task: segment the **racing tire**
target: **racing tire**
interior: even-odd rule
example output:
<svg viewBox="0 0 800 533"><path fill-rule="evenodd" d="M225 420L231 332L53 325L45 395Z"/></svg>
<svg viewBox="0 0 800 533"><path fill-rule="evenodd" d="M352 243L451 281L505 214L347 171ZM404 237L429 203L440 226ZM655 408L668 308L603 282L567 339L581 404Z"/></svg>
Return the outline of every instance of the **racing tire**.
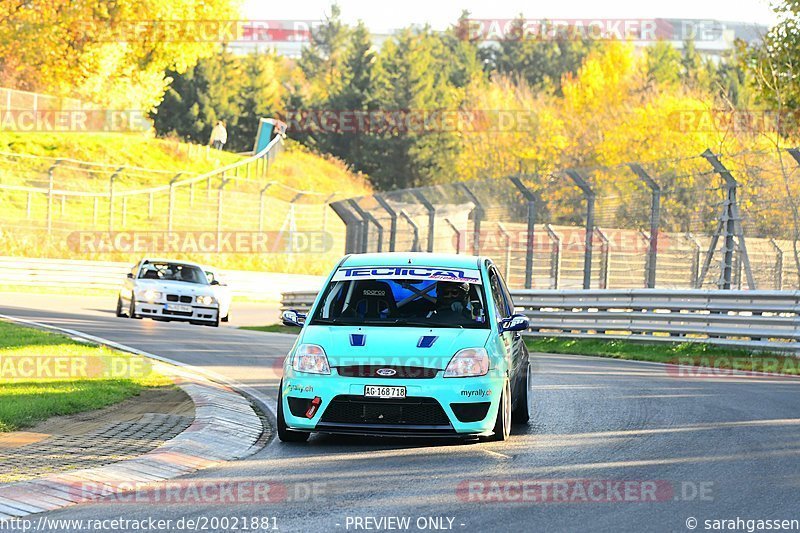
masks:
<svg viewBox="0 0 800 533"><path fill-rule="evenodd" d="M280 396L280 391L282 391L282 379L279 386L278 408L277 406L277 431L279 440L283 442L290 442L297 443L306 442L310 435L310 433L291 430L286 426L283 410L283 402Z"/></svg>
<svg viewBox="0 0 800 533"><path fill-rule="evenodd" d="M512 414L511 403L511 393L510 382L506 380L501 396L494 428L494 433L491 440L496 441L507 441L510 435Z"/></svg>
<svg viewBox="0 0 800 533"><path fill-rule="evenodd" d="M526 371L524 377L517 386L516 402L517 402L512 411L512 423L517 424L527 423L530 419L529 408L529 401L528 394L530 379L530 365L529 362L526 366Z"/></svg>
<svg viewBox="0 0 800 533"><path fill-rule="evenodd" d="M226 316L221 319L221 321L226 323L229 322L230 315L230 311Z"/></svg>
<svg viewBox="0 0 800 533"><path fill-rule="evenodd" d="M117 304L116 307L116 311L115 313L117 317L124 317L126 316L123 310L123 306L122 302L121 297L118 296Z"/></svg>
<svg viewBox="0 0 800 533"><path fill-rule="evenodd" d="M135 299L132 295L130 302L128 314L129 318L134 319L140 319L143 317L136 315L135 310Z"/></svg>

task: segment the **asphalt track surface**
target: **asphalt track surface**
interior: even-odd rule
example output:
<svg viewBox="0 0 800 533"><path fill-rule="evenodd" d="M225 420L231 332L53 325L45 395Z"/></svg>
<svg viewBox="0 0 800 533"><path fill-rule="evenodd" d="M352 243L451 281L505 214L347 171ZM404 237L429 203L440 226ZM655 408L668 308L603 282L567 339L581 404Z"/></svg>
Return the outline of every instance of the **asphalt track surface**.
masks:
<svg viewBox="0 0 800 533"><path fill-rule="evenodd" d="M800 520L800 380L774 377L732 376L685 377L662 365L585 357L536 354L532 356L531 421L504 443L455 444L436 441L315 436L306 444L284 444L273 439L261 451L244 460L200 472L184 480L197 486L223 479L245 488L249 482L272 483L276 501L227 503L123 503L114 499L43 514L48 520L71 519L196 519L213 531L231 531L212 521L224 517L274 517L279 531L638 531L688 531L696 518L696 531L707 530L705 520ZM73 296L25 296L0 293L0 313L82 331L215 372L248 385L264 398L274 400L279 377L275 370L293 341L293 336L243 331L230 326L218 328L115 318L112 302ZM410 517L409 529L392 529L396 522L372 522L390 517ZM264 309L264 322L274 321L275 308ZM259 312L250 308L247 320L258 320ZM514 482L526 482L527 492L523 494ZM422 523L430 517L442 519L438 530L435 522ZM59 531L86 531L61 525ZM554 495L553 486L568 491ZM538 501L544 492L551 501ZM458 491L471 486L474 492Z"/></svg>

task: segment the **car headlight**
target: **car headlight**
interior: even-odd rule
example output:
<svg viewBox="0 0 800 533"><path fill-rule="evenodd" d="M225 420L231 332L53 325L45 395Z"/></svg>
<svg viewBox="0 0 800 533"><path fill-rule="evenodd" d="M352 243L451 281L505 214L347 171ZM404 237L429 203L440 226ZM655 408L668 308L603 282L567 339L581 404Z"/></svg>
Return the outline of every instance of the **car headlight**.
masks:
<svg viewBox="0 0 800 533"><path fill-rule="evenodd" d="M482 376L487 374L489 369L489 358L487 352L484 348L468 348L460 350L456 353L446 367L444 374L444 378L453 377L463 377Z"/></svg>
<svg viewBox="0 0 800 533"><path fill-rule="evenodd" d="M160 300L162 297L162 293L151 289L146 289L142 294L142 298L148 302L152 302L156 300Z"/></svg>
<svg viewBox="0 0 800 533"><path fill-rule="evenodd" d="M307 373L320 374L330 374L330 367L324 349L320 346L313 344L301 344L296 350L292 360L292 367L295 371Z"/></svg>
<svg viewBox="0 0 800 533"><path fill-rule="evenodd" d="M216 303L216 299L212 296L197 296L196 299L197 303L204 305L212 305Z"/></svg>

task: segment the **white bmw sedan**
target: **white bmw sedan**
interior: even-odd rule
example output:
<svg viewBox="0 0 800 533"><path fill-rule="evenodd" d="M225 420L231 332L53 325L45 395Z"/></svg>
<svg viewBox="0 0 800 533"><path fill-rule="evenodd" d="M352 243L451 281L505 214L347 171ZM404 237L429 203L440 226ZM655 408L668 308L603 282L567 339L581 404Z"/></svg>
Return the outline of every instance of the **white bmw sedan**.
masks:
<svg viewBox="0 0 800 533"><path fill-rule="evenodd" d="M213 288L204 271L199 265L189 262L153 259L143 259L133 267L127 276L119 293L116 311L118 317L126 316L137 319L147 317L162 321L187 321L193 324L202 324L218 327L220 321L219 304Z"/></svg>

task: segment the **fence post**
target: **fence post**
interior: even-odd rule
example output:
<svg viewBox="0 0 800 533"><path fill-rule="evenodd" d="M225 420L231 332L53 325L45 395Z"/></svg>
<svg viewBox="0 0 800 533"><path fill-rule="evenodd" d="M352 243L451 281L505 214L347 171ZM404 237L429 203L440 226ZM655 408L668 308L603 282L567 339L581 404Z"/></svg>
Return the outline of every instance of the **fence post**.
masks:
<svg viewBox="0 0 800 533"><path fill-rule="evenodd" d="M264 203L264 196L266 192L274 183L270 182L265 185L260 191L259 196L259 210L258 231L259 233L263 232L263 224L265 204Z"/></svg>
<svg viewBox="0 0 800 533"><path fill-rule="evenodd" d="M651 192L650 227L650 235L648 241L648 252L646 261L645 288L654 288L656 283L658 244L658 240L660 228L660 210L661 188L657 182L651 178L641 166L637 164L628 164L629 168L650 188Z"/></svg>
<svg viewBox="0 0 800 533"><path fill-rule="evenodd" d="M607 236L600 227L594 227L595 231L601 241L601 255L600 278L599 283L601 289L609 289L610 269L610 242Z"/></svg>
<svg viewBox="0 0 800 533"><path fill-rule="evenodd" d="M420 251L419 240L419 230L418 226L411 218L404 209L400 211L400 216L402 216L412 228L413 234L412 252L416 252Z"/></svg>
<svg viewBox="0 0 800 533"><path fill-rule="evenodd" d="M375 194L374 197L380 206L389 214L390 220L389 250L390 252L394 252L396 247L397 221L397 214L381 194Z"/></svg>
<svg viewBox="0 0 800 533"><path fill-rule="evenodd" d="M484 217L485 212L481 203L478 199L467 186L466 184L462 183L456 184L462 189L474 205L473 212L473 221L474 225L473 234L473 255L480 255L480 231L482 218Z"/></svg>
<svg viewBox="0 0 800 533"><path fill-rule="evenodd" d="M336 193L331 193L322 204L322 230L324 234L327 230L327 222L328 214L327 216L328 211L326 207L328 206L330 202L336 195Z"/></svg>
<svg viewBox="0 0 800 533"><path fill-rule="evenodd" d="M168 233L172 232L173 226L174 209L174 205L175 185L177 181L182 174L178 173L170 180L169 185L168 209L167 218L167 229Z"/></svg>
<svg viewBox="0 0 800 533"><path fill-rule="evenodd" d="M59 158L54 163L48 170L48 182L47 205L46 223L47 229L47 234L50 235L52 230L52 207L54 184L54 171L61 161Z"/></svg>
<svg viewBox="0 0 800 533"><path fill-rule="evenodd" d="M724 187L726 194L726 198L724 202L724 210L720 218L717 229L712 238L710 246L705 259L700 277L701 285L708 270L715 251L719 236L724 232L724 241L722 271L719 285L721 289L730 289L731 285L733 269L734 239L738 240L742 255L748 286L752 290L757 289L753 276L743 233L736 195L738 182L710 149L707 149L701 156L709 162L716 173L722 177L725 183Z"/></svg>
<svg viewBox="0 0 800 533"><path fill-rule="evenodd" d="M773 237L769 241L776 253L775 266L775 290L783 290L783 257L784 253Z"/></svg>
<svg viewBox="0 0 800 533"><path fill-rule="evenodd" d="M217 221L216 227L217 238L216 240L217 250L219 253L219 245L221 241L221 231L223 212L223 208L224 186L231 180L223 178L219 186L218 191L217 214Z"/></svg>
<svg viewBox="0 0 800 533"><path fill-rule="evenodd" d="M383 227L373 215L361 208L356 199L350 199L348 202L356 213L361 217L364 222L362 229L363 233L363 248L365 253L368 252L367 245L368 239L369 223L371 222L377 228L377 252L382 252L383 231Z"/></svg>
<svg viewBox="0 0 800 533"><path fill-rule="evenodd" d="M122 213L121 222L123 229L126 225L127 213L127 196L123 196L122 199Z"/></svg>
<svg viewBox="0 0 800 533"><path fill-rule="evenodd" d="M30 219L31 217L32 203L32 194L29 190L29 192L27 192L26 203L26 218Z"/></svg>
<svg viewBox="0 0 800 533"><path fill-rule="evenodd" d="M548 235L548 236L553 244L551 254L550 275L552 280L553 280L551 289L559 289L561 266L561 258L562 238L552 227L549 223L544 226Z"/></svg>
<svg viewBox="0 0 800 533"><path fill-rule="evenodd" d="M428 212L428 222L427 251L431 253L434 251L435 229L436 210L434 206L424 195L419 189L414 189L410 191L414 197L418 200Z"/></svg>
<svg viewBox="0 0 800 533"><path fill-rule="evenodd" d="M591 289L591 280L594 222L595 193L588 182L575 170L567 170L566 173L583 193L586 201L585 242L585 248L583 274L583 289Z"/></svg>
<svg viewBox="0 0 800 533"><path fill-rule="evenodd" d="M110 176L109 183L109 224L108 229L109 233L113 232L114 198L114 184L118 176L125 167L120 167Z"/></svg>
<svg viewBox="0 0 800 533"><path fill-rule="evenodd" d="M359 244L360 230L360 222L345 205L345 200L329 203L330 208L333 210L346 226L345 254L358 253L360 249Z"/></svg>
<svg viewBox="0 0 800 533"><path fill-rule="evenodd" d="M450 228L454 233L456 240L455 246L457 255L460 254L461 248L461 232L448 218L444 218L444 221Z"/></svg>
<svg viewBox="0 0 800 533"><path fill-rule="evenodd" d="M527 201L527 229L526 252L525 277L524 287L531 290L532 286L534 259L534 245L535 241L534 237L536 206L536 195L523 184L520 177L511 177L510 179L519 191Z"/></svg>

